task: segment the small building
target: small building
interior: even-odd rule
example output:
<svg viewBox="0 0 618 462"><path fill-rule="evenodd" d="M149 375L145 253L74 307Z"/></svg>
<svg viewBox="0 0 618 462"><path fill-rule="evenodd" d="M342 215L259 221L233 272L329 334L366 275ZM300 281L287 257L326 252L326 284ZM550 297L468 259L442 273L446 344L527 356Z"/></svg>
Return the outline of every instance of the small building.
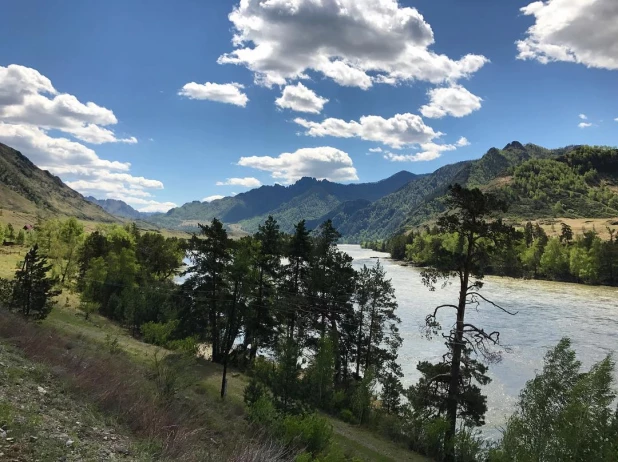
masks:
<svg viewBox="0 0 618 462"><path fill-rule="evenodd" d="M33 231L34 230L34 226L30 224L27 224L23 226L23 230L27 232Z"/></svg>

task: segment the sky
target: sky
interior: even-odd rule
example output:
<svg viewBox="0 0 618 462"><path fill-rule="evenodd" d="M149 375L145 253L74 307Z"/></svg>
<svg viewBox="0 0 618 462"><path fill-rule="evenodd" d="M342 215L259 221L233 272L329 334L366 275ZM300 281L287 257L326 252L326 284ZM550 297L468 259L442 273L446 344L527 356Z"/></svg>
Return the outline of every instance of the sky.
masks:
<svg viewBox="0 0 618 462"><path fill-rule="evenodd" d="M378 181L402 170L425 174L452 162L481 157L490 147L502 147L514 140L552 148L575 144L618 145L618 0L599 0L317 0L107 0L103 2L29 0L1 1L3 22L0 31L0 141L22 152L40 167L49 170L84 195L120 199L145 212L165 211L193 200L211 200L273 183L289 184L306 175L345 183Z"/></svg>

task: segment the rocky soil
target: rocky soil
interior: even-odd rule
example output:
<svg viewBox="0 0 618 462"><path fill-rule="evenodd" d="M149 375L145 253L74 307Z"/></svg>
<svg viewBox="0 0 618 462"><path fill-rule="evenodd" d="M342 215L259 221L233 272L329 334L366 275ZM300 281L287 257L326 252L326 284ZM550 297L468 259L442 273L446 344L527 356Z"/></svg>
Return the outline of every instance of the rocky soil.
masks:
<svg viewBox="0 0 618 462"><path fill-rule="evenodd" d="M49 370L24 358L18 351L0 342L0 461L32 462L37 461L106 461L110 460L139 461L152 460L148 453L155 448L133 440L119 425L100 413L89 404L87 398L74 394Z"/></svg>

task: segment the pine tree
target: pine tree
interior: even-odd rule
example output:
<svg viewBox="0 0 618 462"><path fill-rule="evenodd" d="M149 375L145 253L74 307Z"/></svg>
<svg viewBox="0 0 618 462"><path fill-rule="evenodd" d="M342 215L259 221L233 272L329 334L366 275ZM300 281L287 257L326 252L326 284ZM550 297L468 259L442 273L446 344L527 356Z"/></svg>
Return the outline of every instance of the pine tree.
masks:
<svg viewBox="0 0 618 462"><path fill-rule="evenodd" d="M189 242L189 257L193 264L185 273L191 275L184 284L186 288L196 292L193 302L189 308L190 312L185 314L185 321L189 321L194 329L202 339L210 341L212 346L212 358L214 362L220 362L223 358L223 343L222 332L224 331L223 316L228 285L226 278L226 269L231 260L230 245L227 233L220 221L215 218L210 225L199 225L202 236L198 238L195 234Z"/></svg>
<svg viewBox="0 0 618 462"><path fill-rule="evenodd" d="M446 380L448 384L448 392L445 404L445 413L448 424L445 445L449 450L446 458L451 461L456 459L453 446L462 395L470 388L463 387L462 374L468 349L489 361L499 360L499 353L494 352L491 347L500 344L499 332L487 332L481 327L472 324L464 318L468 305L477 306L482 302L489 302L490 305L508 313L498 305L489 301L480 292L485 269L496 250L506 240L512 239L515 232L513 228L502 223L499 215L507 210L507 204L490 194L485 194L477 188L469 190L457 184L450 187L447 202L450 212L438 219L439 232L446 235L455 235L459 238L456 246L450 249L440 248L434 266L422 273L423 283L433 291L439 278L447 280L452 277L459 281L459 295L457 303L440 305L426 318L427 332L433 334L442 328L436 317L440 310L449 308L455 312L455 323L446 337L448 350L444 360L448 370L436 376L433 380ZM541 241L542 229L537 225L534 231Z"/></svg>
<svg viewBox="0 0 618 462"><path fill-rule="evenodd" d="M46 257L39 254L38 245L35 244L26 255L21 269L17 270L14 285L12 303L12 307L26 317L34 319L43 319L51 312L54 303L52 298L62 293L54 288L58 281L54 278L48 277L48 273L51 269L51 265L48 264Z"/></svg>

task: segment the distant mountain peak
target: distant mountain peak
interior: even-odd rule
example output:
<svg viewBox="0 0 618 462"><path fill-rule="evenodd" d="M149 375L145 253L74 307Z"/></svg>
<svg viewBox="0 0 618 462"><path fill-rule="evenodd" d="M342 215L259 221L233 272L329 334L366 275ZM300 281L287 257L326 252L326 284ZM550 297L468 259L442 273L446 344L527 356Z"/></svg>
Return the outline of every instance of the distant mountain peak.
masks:
<svg viewBox="0 0 618 462"><path fill-rule="evenodd" d="M512 142L506 145L503 149L504 150L511 150L513 149L522 150L526 148L519 142L517 141L512 141Z"/></svg>

